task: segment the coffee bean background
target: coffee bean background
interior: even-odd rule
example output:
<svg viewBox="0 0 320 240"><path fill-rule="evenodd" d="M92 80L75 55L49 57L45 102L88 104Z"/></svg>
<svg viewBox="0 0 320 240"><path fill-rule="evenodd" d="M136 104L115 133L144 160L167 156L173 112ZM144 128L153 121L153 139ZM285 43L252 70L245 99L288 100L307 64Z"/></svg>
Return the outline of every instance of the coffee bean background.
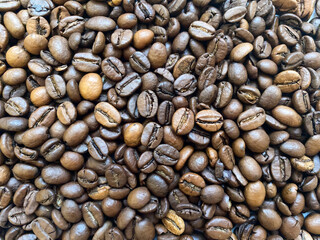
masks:
<svg viewBox="0 0 320 240"><path fill-rule="evenodd" d="M279 240L284 239L305 240L320 239L320 9L320 0L106 0L0 0L0 240L130 240L167 240L218 239L237 240L254 239Z"/></svg>

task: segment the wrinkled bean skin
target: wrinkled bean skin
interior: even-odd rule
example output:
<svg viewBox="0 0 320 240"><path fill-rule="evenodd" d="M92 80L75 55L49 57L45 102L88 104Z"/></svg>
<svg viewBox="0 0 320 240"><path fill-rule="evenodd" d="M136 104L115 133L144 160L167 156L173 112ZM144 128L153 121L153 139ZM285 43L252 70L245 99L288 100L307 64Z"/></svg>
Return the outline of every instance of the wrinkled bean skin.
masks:
<svg viewBox="0 0 320 240"><path fill-rule="evenodd" d="M49 0L0 0L0 240L132 240L184 240L201 239L242 240L249 239L278 240L282 239L305 240L320 239L320 26L320 0Z"/></svg>

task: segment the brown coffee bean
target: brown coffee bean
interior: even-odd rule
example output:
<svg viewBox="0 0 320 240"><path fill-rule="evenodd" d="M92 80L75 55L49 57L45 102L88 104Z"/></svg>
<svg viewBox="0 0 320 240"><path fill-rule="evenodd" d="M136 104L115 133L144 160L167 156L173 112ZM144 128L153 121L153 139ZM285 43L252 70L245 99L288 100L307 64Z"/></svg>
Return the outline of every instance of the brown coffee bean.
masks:
<svg viewBox="0 0 320 240"><path fill-rule="evenodd" d="M174 67L173 71L173 75L176 79L177 78L183 74L188 73L189 73L195 68L196 62L195 57L191 55L186 55L178 60Z"/></svg>
<svg viewBox="0 0 320 240"><path fill-rule="evenodd" d="M111 18L103 16L96 16L91 18L85 23L85 27L91 30L105 32L112 30L116 27L116 23Z"/></svg>
<svg viewBox="0 0 320 240"><path fill-rule="evenodd" d="M319 216L320 218L319 214L315 213L313 214L308 215L306 219L305 218L304 226L306 227L307 231L313 234L319 234L319 227L318 229L319 221Z"/></svg>
<svg viewBox="0 0 320 240"><path fill-rule="evenodd" d="M150 62L152 68L157 68L164 67L165 64L167 60L167 52L164 44L163 44L159 42L155 42L151 47L148 54L148 58Z"/></svg>
<svg viewBox="0 0 320 240"><path fill-rule="evenodd" d="M175 211L173 210L169 210L168 214L162 220L163 223L168 230L172 233L176 235L180 235L184 232L185 228L185 223L183 219L177 215Z"/></svg>
<svg viewBox="0 0 320 240"><path fill-rule="evenodd" d="M255 181L257 182L252 182L245 186L244 195L245 195L246 201L250 207L257 207L261 206L265 198L266 193L265 188L261 181Z"/></svg>
<svg viewBox="0 0 320 240"><path fill-rule="evenodd" d="M20 68L26 67L28 63L30 60L30 54L23 48L19 46L14 46L10 48L9 48L6 53L6 60L8 64L12 67L16 68Z"/></svg>
<svg viewBox="0 0 320 240"><path fill-rule="evenodd" d="M302 122L302 119L300 115L293 109L289 107L281 105L279 105L272 110L272 114L276 119L282 123L291 127L297 127L301 126Z"/></svg>
<svg viewBox="0 0 320 240"><path fill-rule="evenodd" d="M210 40L214 38L215 29L209 24L205 22L199 21L194 21L189 27L189 34L195 39L201 41L205 41Z"/></svg>
<svg viewBox="0 0 320 240"><path fill-rule="evenodd" d="M141 136L143 131L143 125L139 123L133 123L126 127L126 128L123 133L124 142L125 142L127 146L131 147L135 147L139 145L140 143Z"/></svg>
<svg viewBox="0 0 320 240"><path fill-rule="evenodd" d="M179 189L186 194L190 196L199 196L201 193L202 188L206 187L205 186L205 183L203 178L199 175L191 172L192 173L187 173L182 176L179 181Z"/></svg>
<svg viewBox="0 0 320 240"><path fill-rule="evenodd" d="M124 49L128 47L130 47L129 46L133 39L133 33L131 30L127 29L121 29L121 28L114 31L111 36L111 43L115 46L120 49Z"/></svg>
<svg viewBox="0 0 320 240"><path fill-rule="evenodd" d="M137 107L140 114L142 116L146 118L151 118L155 116L157 112L158 106L158 99L156 94L151 90L146 90L139 94L139 96L137 100Z"/></svg>
<svg viewBox="0 0 320 240"><path fill-rule="evenodd" d="M25 33L25 28L24 26L18 17L14 12L8 11L10 12L6 12L3 17L3 21L4 25L10 34L16 39L21 39Z"/></svg>
<svg viewBox="0 0 320 240"><path fill-rule="evenodd" d="M82 212L83 218L87 226L93 228L98 228L102 226L104 221L103 220L103 214L99 206L93 202L87 202L83 205L82 206Z"/></svg>
<svg viewBox="0 0 320 240"><path fill-rule="evenodd" d="M96 120L102 125L109 128L118 126L118 123L119 125L121 121L121 117L120 114L116 108L115 108L110 104L106 102L99 102L95 107L94 113L95 115Z"/></svg>
<svg viewBox="0 0 320 240"><path fill-rule="evenodd" d="M231 61L232 60L238 62L242 61L253 49L253 45L249 43L240 43L242 44L238 44L237 46L233 48L230 54Z"/></svg>
<svg viewBox="0 0 320 240"><path fill-rule="evenodd" d="M87 125L84 121L76 121L67 128L63 135L63 139L66 143L68 145L71 147L74 147L78 145L87 137L89 130L89 129Z"/></svg>
<svg viewBox="0 0 320 240"><path fill-rule="evenodd" d="M239 160L239 168L244 177L250 181L257 181L261 178L262 174L262 171L260 166L256 160L249 156L246 156Z"/></svg>
<svg viewBox="0 0 320 240"><path fill-rule="evenodd" d="M151 197L149 190L145 187L139 187L130 192L130 193L128 196L128 206L134 209L139 209L145 206L150 200L150 195Z"/></svg>
<svg viewBox="0 0 320 240"><path fill-rule="evenodd" d="M133 41L134 47L140 50L145 48L147 46L152 42L154 37L154 33L151 30L147 29L142 29L138 31L134 34L134 35Z"/></svg>
<svg viewBox="0 0 320 240"><path fill-rule="evenodd" d="M240 129L244 131L249 131L257 128L263 125L265 121L266 117L265 112L263 109L264 108L256 107L247 110L240 114L237 120L237 123Z"/></svg>
<svg viewBox="0 0 320 240"><path fill-rule="evenodd" d="M212 238L219 239L226 239L230 237L232 233L233 224L232 223L230 220L224 217L218 216L214 216L210 221L206 223L205 227L205 231L208 236Z"/></svg>
<svg viewBox="0 0 320 240"><path fill-rule="evenodd" d="M190 109L186 108L180 108L173 114L172 121L172 127L175 132L179 135L185 135L189 133L193 127L194 125L194 115L192 111Z"/></svg>
<svg viewBox="0 0 320 240"><path fill-rule="evenodd" d="M125 68L123 64L118 58L114 57L108 57L102 61L102 65L101 66L102 70L107 77L114 81L121 81L122 79L125 75Z"/></svg>
<svg viewBox="0 0 320 240"><path fill-rule="evenodd" d="M288 93L293 92L301 87L301 77L298 72L291 70L287 70L282 72L277 75L276 76L274 81L275 85L279 87L283 93Z"/></svg>
<svg viewBox="0 0 320 240"><path fill-rule="evenodd" d="M245 7L241 6L236 6L232 8L231 8L225 12L224 17L224 19L228 22L232 23L239 22L245 15L247 11Z"/></svg>
<svg viewBox="0 0 320 240"><path fill-rule="evenodd" d="M258 213L258 217L259 221L263 227L270 231L275 231L281 228L282 220L279 214L275 210L266 208L261 208Z"/></svg>
<svg viewBox="0 0 320 240"><path fill-rule="evenodd" d="M294 157L298 158L303 157L305 153L305 149L304 145L300 142L296 140L288 139L290 140L288 140L280 145L280 150L284 153L290 156L290 157Z"/></svg>
<svg viewBox="0 0 320 240"><path fill-rule="evenodd" d="M304 172L312 170L314 167L314 163L311 158L307 157L308 156L304 156L300 158L291 158L290 160L293 167L299 171Z"/></svg>
<svg viewBox="0 0 320 240"><path fill-rule="evenodd" d="M57 116L60 122L65 125L69 125L73 123L76 120L77 116L77 112L75 107L71 102L67 101L58 106L57 111Z"/></svg>
<svg viewBox="0 0 320 240"><path fill-rule="evenodd" d="M252 130L244 133L243 136L243 138L245 142L248 149L254 152L261 153L265 151L268 147L270 142L270 139L266 132L262 129L255 129L257 130Z"/></svg>
<svg viewBox="0 0 320 240"><path fill-rule="evenodd" d="M69 63L72 57L72 54L67 41L64 37L58 36L52 36L54 37L50 38L48 45L49 50L53 57L59 62L63 64L65 64Z"/></svg>
<svg viewBox="0 0 320 240"><path fill-rule="evenodd" d="M45 86L48 93L51 98L55 99L59 99L64 97L66 93L66 85L64 80L61 76L54 74L53 75L49 75L45 80Z"/></svg>

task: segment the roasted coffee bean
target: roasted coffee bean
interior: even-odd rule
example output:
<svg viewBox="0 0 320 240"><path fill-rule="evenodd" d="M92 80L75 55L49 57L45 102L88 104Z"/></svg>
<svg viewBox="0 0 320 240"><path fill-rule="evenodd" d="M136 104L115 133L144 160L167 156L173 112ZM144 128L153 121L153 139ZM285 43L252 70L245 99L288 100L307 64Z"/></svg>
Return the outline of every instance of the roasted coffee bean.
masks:
<svg viewBox="0 0 320 240"><path fill-rule="evenodd" d="M190 109L186 108L180 108L173 114L172 119L172 127L175 132L179 135L184 135L189 133L193 127L194 125L194 115L192 111Z"/></svg>
<svg viewBox="0 0 320 240"><path fill-rule="evenodd" d="M224 19L228 22L233 23L238 22L245 16L246 12L247 12L245 7L241 6L236 6L232 8L231 8L225 12L224 17Z"/></svg>
<svg viewBox="0 0 320 240"><path fill-rule="evenodd" d="M157 114L157 119L160 124L166 125L171 123L171 120L174 113L174 105L172 102L168 101L163 101L159 106Z"/></svg>
<svg viewBox="0 0 320 240"><path fill-rule="evenodd" d="M46 89L51 98L55 99L59 99L64 97L66 93L66 85L64 79L59 75L53 74L55 75L50 75L45 79L45 83Z"/></svg>
<svg viewBox="0 0 320 240"><path fill-rule="evenodd" d="M144 128L141 137L141 144L148 147L152 149L157 147L161 142L163 137L163 128L158 124L154 122L149 122Z"/></svg>
<svg viewBox="0 0 320 240"><path fill-rule="evenodd" d="M76 121L76 122L70 125L66 130L63 135L63 139L70 147L74 147L78 145L86 138L89 131L89 129L87 125L84 121Z"/></svg>
<svg viewBox="0 0 320 240"><path fill-rule="evenodd" d="M23 98L19 97L14 97L9 99L8 99L4 106L5 111L11 116L18 117L20 117L26 114L29 110L29 105L27 101Z"/></svg>
<svg viewBox="0 0 320 240"><path fill-rule="evenodd" d="M59 62L63 64L65 64L69 63L72 57L72 54L67 41L64 37L59 36L55 36L49 39L48 48L53 57Z"/></svg>
<svg viewBox="0 0 320 240"><path fill-rule="evenodd" d="M43 217L39 217L34 220L33 220L31 224L32 230L37 237L39 238L43 238L52 239L56 238L56 234L57 234L56 230L53 224L47 219Z"/></svg>
<svg viewBox="0 0 320 240"><path fill-rule="evenodd" d="M116 108L115 108L110 104L106 102L101 102L95 106L95 108L94 112L96 120L105 127L111 128L114 127L118 126L118 123L119 125L121 121L121 117L120 114Z"/></svg>
<svg viewBox="0 0 320 240"><path fill-rule="evenodd" d="M199 196L203 187L205 187L205 183L203 178L199 175L191 172L192 173L187 173L182 176L179 181L179 189L186 194L190 196Z"/></svg>
<svg viewBox="0 0 320 240"><path fill-rule="evenodd" d="M205 228L206 233L209 237L217 239L226 239L230 237L232 233L233 224L232 223L230 220L224 217L223 217L215 216L217 217L213 217L210 221L206 223Z"/></svg>
<svg viewBox="0 0 320 240"><path fill-rule="evenodd" d="M223 123L223 119L222 115L218 112L214 110L202 110L196 114L195 120L198 125L205 130L211 132L215 132L219 130L222 127Z"/></svg>
<svg viewBox="0 0 320 240"><path fill-rule="evenodd" d="M139 96L137 100L137 104L138 110L141 116L148 118L151 118L155 116L157 112L158 106L158 99L155 93L151 90L145 90L147 91L143 91Z"/></svg>
<svg viewBox="0 0 320 240"><path fill-rule="evenodd" d="M189 30L189 34L195 39L201 41L205 41L210 40L214 38L215 29L210 24L200 21L195 21L190 25Z"/></svg>
<svg viewBox="0 0 320 240"><path fill-rule="evenodd" d="M230 82L223 81L218 84L218 90L216 99L214 103L214 106L217 108L222 108L226 106L231 100L232 96L233 88Z"/></svg>
<svg viewBox="0 0 320 240"><path fill-rule="evenodd" d="M272 114L276 119L282 123L287 125L291 127L297 127L301 126L302 122L302 119L298 113L293 109L289 107L281 105L279 105L272 110ZM291 121L288 121L289 120Z"/></svg>
<svg viewBox="0 0 320 240"><path fill-rule="evenodd" d="M168 214L162 220L163 223L169 231L176 235L180 235L184 232L185 228L185 224L182 218L177 215L175 211L171 210L169 210Z"/></svg>
<svg viewBox="0 0 320 240"><path fill-rule="evenodd" d="M195 205L188 203L185 204L181 203L182 204L178 204L175 209L176 213L181 217L186 220L194 220L199 219L202 213L200 208Z"/></svg>
<svg viewBox="0 0 320 240"><path fill-rule="evenodd" d="M30 223L35 217L35 215L34 214L30 215L26 215L26 214L23 208L15 207L14 207L9 211L8 215L8 219L11 224L18 226L22 226L22 225Z"/></svg>
<svg viewBox="0 0 320 240"><path fill-rule="evenodd" d="M130 73L119 82L115 85L115 89L120 96L122 97L126 97L132 95L141 85L141 80L140 76L136 73Z"/></svg>
<svg viewBox="0 0 320 240"><path fill-rule="evenodd" d="M52 138L48 140L41 146L40 152L42 156L47 160L45 161L53 162L57 161L61 157L65 150L65 146L59 139L55 138ZM28 155L30 156L30 153ZM31 156L35 156L33 155L31 155Z"/></svg>
<svg viewBox="0 0 320 240"><path fill-rule="evenodd" d="M103 60L101 64L102 71L103 71L105 75L113 81L120 81L125 75L125 68L123 64L118 58L114 57L108 57Z"/></svg>
<svg viewBox="0 0 320 240"><path fill-rule="evenodd" d="M101 62L101 58L98 56L88 52L79 52L74 55L72 60L72 64L75 68L77 70L84 72L95 72L99 69L100 69Z"/></svg>
<svg viewBox="0 0 320 240"><path fill-rule="evenodd" d="M262 108L258 107L256 107L247 110L240 114L237 120L237 123L240 129L244 131L247 131L255 129L263 125L265 121L266 117L265 112Z"/></svg>
<svg viewBox="0 0 320 240"><path fill-rule="evenodd" d="M129 61L132 68L139 73L147 73L150 68L150 62L148 58L142 52L136 51L130 56Z"/></svg>
<svg viewBox="0 0 320 240"><path fill-rule="evenodd" d="M160 164L168 165L172 165L176 164L179 158L179 152L173 147L167 144L160 144L154 151L154 157L156 161Z"/></svg>

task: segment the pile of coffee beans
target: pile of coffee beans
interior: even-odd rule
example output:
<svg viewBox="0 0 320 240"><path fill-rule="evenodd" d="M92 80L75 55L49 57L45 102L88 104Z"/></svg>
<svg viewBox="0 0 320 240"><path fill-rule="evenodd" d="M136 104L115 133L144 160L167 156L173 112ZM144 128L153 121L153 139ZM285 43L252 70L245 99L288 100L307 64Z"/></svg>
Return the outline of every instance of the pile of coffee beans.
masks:
<svg viewBox="0 0 320 240"><path fill-rule="evenodd" d="M0 240L154 240L226 239L231 240L305 240L320 239L320 1L308 0L0 0Z"/></svg>

